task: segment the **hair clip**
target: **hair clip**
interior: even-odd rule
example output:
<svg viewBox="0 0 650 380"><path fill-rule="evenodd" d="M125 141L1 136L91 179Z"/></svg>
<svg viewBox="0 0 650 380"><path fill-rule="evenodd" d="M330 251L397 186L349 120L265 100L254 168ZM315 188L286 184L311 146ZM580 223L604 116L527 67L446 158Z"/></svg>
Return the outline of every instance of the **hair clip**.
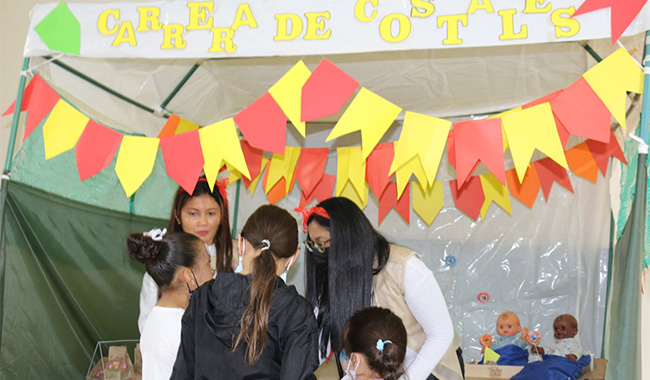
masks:
<svg viewBox="0 0 650 380"><path fill-rule="evenodd" d="M166 227L165 229L154 228L147 232L144 232L143 235L146 236L150 237L152 240L157 241L161 241L165 235L167 231Z"/></svg>
<svg viewBox="0 0 650 380"><path fill-rule="evenodd" d="M269 240L268 239L264 239L263 241L262 239L262 246L261 251L268 250L270 249L271 245Z"/></svg>
<svg viewBox="0 0 650 380"><path fill-rule="evenodd" d="M314 214L318 215L327 219L331 219L330 218L326 210L322 207L318 206L313 207L308 209L304 208L303 209L299 208L295 208L294 211L300 213L303 217L303 221L302 226L303 232L307 232L308 230L307 224L310 217Z"/></svg>
<svg viewBox="0 0 650 380"><path fill-rule="evenodd" d="M377 340L376 347L377 348L379 352L383 352L385 344L392 343L392 341L390 340L382 340L381 338Z"/></svg>

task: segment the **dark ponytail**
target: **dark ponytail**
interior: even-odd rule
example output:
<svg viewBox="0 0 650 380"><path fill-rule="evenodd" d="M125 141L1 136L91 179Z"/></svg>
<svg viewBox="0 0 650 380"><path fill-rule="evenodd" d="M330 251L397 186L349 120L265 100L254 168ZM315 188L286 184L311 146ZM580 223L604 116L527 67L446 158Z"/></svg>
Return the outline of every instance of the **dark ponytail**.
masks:
<svg viewBox="0 0 650 380"><path fill-rule="evenodd" d="M247 342L246 357L249 365L254 365L260 357L264 348L268 327L271 299L276 283L276 263L275 258L289 258L295 253L298 246L298 230L296 220L285 210L276 206L265 205L258 208L250 217L242 230L241 235L253 248L263 250L252 262L252 281L250 285L250 304L243 313L240 322L241 330L235 341L234 350L238 348L243 341Z"/></svg>
<svg viewBox="0 0 650 380"><path fill-rule="evenodd" d="M352 352L364 355L369 367L384 380L397 380L404 372L403 363L406 351L407 333L401 319L388 309L377 307L370 307L358 311L347 321L342 330L341 337L341 345L350 356ZM386 342L381 350L376 346L379 339Z"/></svg>
<svg viewBox="0 0 650 380"><path fill-rule="evenodd" d="M202 241L196 236L181 232L168 234L161 240L156 241L151 238L140 233L132 233L127 236L127 247L129 255L131 258L144 264L147 272L153 279L161 291L164 290L172 284L176 271L180 267L195 267L203 249Z"/></svg>

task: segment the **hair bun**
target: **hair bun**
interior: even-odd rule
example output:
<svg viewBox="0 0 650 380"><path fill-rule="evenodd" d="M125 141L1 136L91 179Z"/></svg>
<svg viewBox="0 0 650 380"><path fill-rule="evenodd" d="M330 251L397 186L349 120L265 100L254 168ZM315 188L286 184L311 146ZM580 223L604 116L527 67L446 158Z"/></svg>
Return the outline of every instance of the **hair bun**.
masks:
<svg viewBox="0 0 650 380"><path fill-rule="evenodd" d="M160 244L152 239L151 237L138 233L133 233L128 235L127 240L127 245L129 256L133 259L145 264L157 258L160 252Z"/></svg>

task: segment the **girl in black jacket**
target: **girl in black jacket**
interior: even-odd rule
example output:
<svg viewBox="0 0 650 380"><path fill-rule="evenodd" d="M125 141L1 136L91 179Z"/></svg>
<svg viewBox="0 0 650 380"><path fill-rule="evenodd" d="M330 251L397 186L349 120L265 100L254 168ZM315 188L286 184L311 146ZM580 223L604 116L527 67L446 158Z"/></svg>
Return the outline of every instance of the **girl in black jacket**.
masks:
<svg viewBox="0 0 650 380"><path fill-rule="evenodd" d="M318 366L317 347L317 328L313 311L308 301L298 294L294 286L287 286L279 276L287 271L299 253L297 222L286 210L266 204L257 209L248 220L238 239L241 273L219 273L215 279L197 289L193 294L182 321L181 343L171 379L316 379L314 372Z"/></svg>

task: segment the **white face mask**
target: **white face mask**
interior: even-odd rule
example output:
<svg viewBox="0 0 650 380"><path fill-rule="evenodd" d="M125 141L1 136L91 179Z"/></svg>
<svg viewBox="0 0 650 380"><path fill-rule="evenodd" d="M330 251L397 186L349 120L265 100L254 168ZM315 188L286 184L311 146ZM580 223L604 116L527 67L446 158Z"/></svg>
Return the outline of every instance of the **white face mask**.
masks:
<svg viewBox="0 0 650 380"><path fill-rule="evenodd" d="M285 271L280 275L281 279L286 283L287 279L287 276L289 268L291 267L295 259L295 255L293 256L292 256L289 262L286 267Z"/></svg>
<svg viewBox="0 0 650 380"><path fill-rule="evenodd" d="M242 260L245 252L246 246L246 240L242 238L243 243L241 244L243 245L242 250L239 255L238 265L235 270L234 272L237 273L241 273L243 270Z"/></svg>
<svg viewBox="0 0 650 380"><path fill-rule="evenodd" d="M357 361L357 363L354 369L350 369L350 367L352 360L351 361L352 357L353 354L350 355L350 359L348 362L347 368L346 368L344 377L340 379L343 380L356 380L356 371L359 365L360 361Z"/></svg>

